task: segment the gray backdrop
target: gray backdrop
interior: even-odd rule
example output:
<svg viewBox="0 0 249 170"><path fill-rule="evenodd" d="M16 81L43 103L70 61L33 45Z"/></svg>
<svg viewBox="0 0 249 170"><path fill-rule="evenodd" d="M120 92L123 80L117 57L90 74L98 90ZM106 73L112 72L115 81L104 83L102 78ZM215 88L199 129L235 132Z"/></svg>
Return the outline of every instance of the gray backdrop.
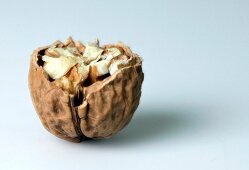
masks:
<svg viewBox="0 0 249 170"><path fill-rule="evenodd" d="M249 107L249 0L210 0L138 1L127 0L123 1L62 1L0 0L0 67L1 77L0 94L1 112L0 127L1 132L0 149L0 169L8 170L13 169L18 170L71 169L75 170L86 169L146 169L223 170L249 170L249 143ZM102 44L123 41L144 58L143 68L145 73L141 103L128 127L112 139L97 141L89 141L78 144L71 143L58 139L47 132L42 126L36 114L30 99L28 87L28 74L30 55L35 48L52 43L58 39L63 41L70 35L77 40L81 40L86 43L99 38Z"/></svg>

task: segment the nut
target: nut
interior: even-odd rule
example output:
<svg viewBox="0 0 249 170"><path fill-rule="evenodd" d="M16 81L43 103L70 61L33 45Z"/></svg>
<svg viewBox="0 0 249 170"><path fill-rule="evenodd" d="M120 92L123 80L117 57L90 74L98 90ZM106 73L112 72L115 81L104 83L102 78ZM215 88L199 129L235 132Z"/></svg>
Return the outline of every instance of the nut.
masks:
<svg viewBox="0 0 249 170"><path fill-rule="evenodd" d="M79 42L74 43L73 39L70 37L64 44L58 41L49 46L39 48L32 53L29 74L29 86L33 104L40 119L45 128L50 132L60 138L74 142L79 142L87 138L110 138L127 125L131 119L137 107L138 107L141 94L141 88L144 76L142 70L142 60L137 54L133 53L128 47L121 43L99 47L99 42L85 46Z"/></svg>
<svg viewBox="0 0 249 170"><path fill-rule="evenodd" d="M55 58L44 55L43 57L42 55L42 60L46 62L43 67L44 69L51 78L56 79L60 78L66 74L72 66L73 67L76 63L77 65L77 61L74 58L65 56L60 56L59 58Z"/></svg>

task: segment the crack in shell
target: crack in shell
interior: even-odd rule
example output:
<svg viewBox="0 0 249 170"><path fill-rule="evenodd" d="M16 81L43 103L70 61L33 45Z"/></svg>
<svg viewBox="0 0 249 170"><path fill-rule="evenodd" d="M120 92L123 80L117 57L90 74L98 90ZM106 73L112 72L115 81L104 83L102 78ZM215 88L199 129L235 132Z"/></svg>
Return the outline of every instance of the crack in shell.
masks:
<svg viewBox="0 0 249 170"><path fill-rule="evenodd" d="M79 100L77 95L73 96L70 96L69 98L71 107L72 119L74 126L76 132L81 141L86 139L86 137L81 130L80 123L81 119L79 117L78 112L78 108L77 106L79 105L78 100ZM80 93L82 94L78 96L82 96L81 95L83 96L82 92L80 90L76 93Z"/></svg>

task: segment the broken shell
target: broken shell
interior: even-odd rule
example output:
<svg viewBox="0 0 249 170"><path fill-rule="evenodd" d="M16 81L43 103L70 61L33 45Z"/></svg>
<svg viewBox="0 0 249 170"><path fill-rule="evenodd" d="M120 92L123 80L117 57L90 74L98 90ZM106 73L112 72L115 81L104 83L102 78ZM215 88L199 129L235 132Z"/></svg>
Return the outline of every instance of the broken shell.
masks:
<svg viewBox="0 0 249 170"><path fill-rule="evenodd" d="M85 47L81 42L77 41L75 44L76 48L81 52L82 55L84 53Z"/></svg>
<svg viewBox="0 0 249 170"><path fill-rule="evenodd" d="M67 37L69 38L65 41L64 45L68 47L74 47L75 45L74 41L73 41L72 37Z"/></svg>
<svg viewBox="0 0 249 170"><path fill-rule="evenodd" d="M45 51L45 55L53 57L58 57L61 55L55 51L54 48L50 48Z"/></svg>
<svg viewBox="0 0 249 170"><path fill-rule="evenodd" d="M71 64L64 69L64 66L62 70L69 70L68 73L56 70L56 64L54 67L48 66L49 61L53 57L43 57L44 52L49 48L63 48L65 45L58 41L50 46L39 48L32 53L29 74L29 87L33 103L37 113L42 123L47 130L56 136L69 141L75 142L79 142L86 138L110 138L126 126L130 121L137 107L138 107L141 94L141 88L143 80L142 63L140 58L135 54L128 50L126 54L127 48L123 43L116 46L124 51L124 55L129 56L129 61L133 61L132 64L129 63L121 68L118 68L113 74L101 79L97 78L97 82L85 85L81 80L73 90L77 93L71 93L66 89L71 87L72 80L79 81L78 73L92 72L87 65L81 64L74 60L76 64ZM53 61L60 63L57 65L63 65L63 60L62 62L60 57ZM52 81L51 78L57 78L64 74L66 74L60 78ZM98 74L106 72L98 70ZM47 73L53 72L52 76ZM89 77L84 81L87 82ZM119 67L117 63L115 64Z"/></svg>

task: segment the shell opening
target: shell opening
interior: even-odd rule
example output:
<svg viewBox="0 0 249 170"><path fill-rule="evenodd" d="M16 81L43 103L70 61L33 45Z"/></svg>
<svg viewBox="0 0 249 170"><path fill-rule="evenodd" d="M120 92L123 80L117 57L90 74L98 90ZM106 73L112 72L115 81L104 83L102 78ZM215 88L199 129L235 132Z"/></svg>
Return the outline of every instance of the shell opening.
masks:
<svg viewBox="0 0 249 170"><path fill-rule="evenodd" d="M101 81L114 74L119 69L133 64L132 56L119 46L117 45L107 45L103 47L99 47L99 41L94 43L90 43L85 46L80 42L75 42L70 38L62 45L56 46L52 46L46 49L39 52L38 57L37 64L42 67L49 77L50 81L54 81L56 85L67 91L71 94L76 94L79 86L87 87L93 84L98 81Z"/></svg>

